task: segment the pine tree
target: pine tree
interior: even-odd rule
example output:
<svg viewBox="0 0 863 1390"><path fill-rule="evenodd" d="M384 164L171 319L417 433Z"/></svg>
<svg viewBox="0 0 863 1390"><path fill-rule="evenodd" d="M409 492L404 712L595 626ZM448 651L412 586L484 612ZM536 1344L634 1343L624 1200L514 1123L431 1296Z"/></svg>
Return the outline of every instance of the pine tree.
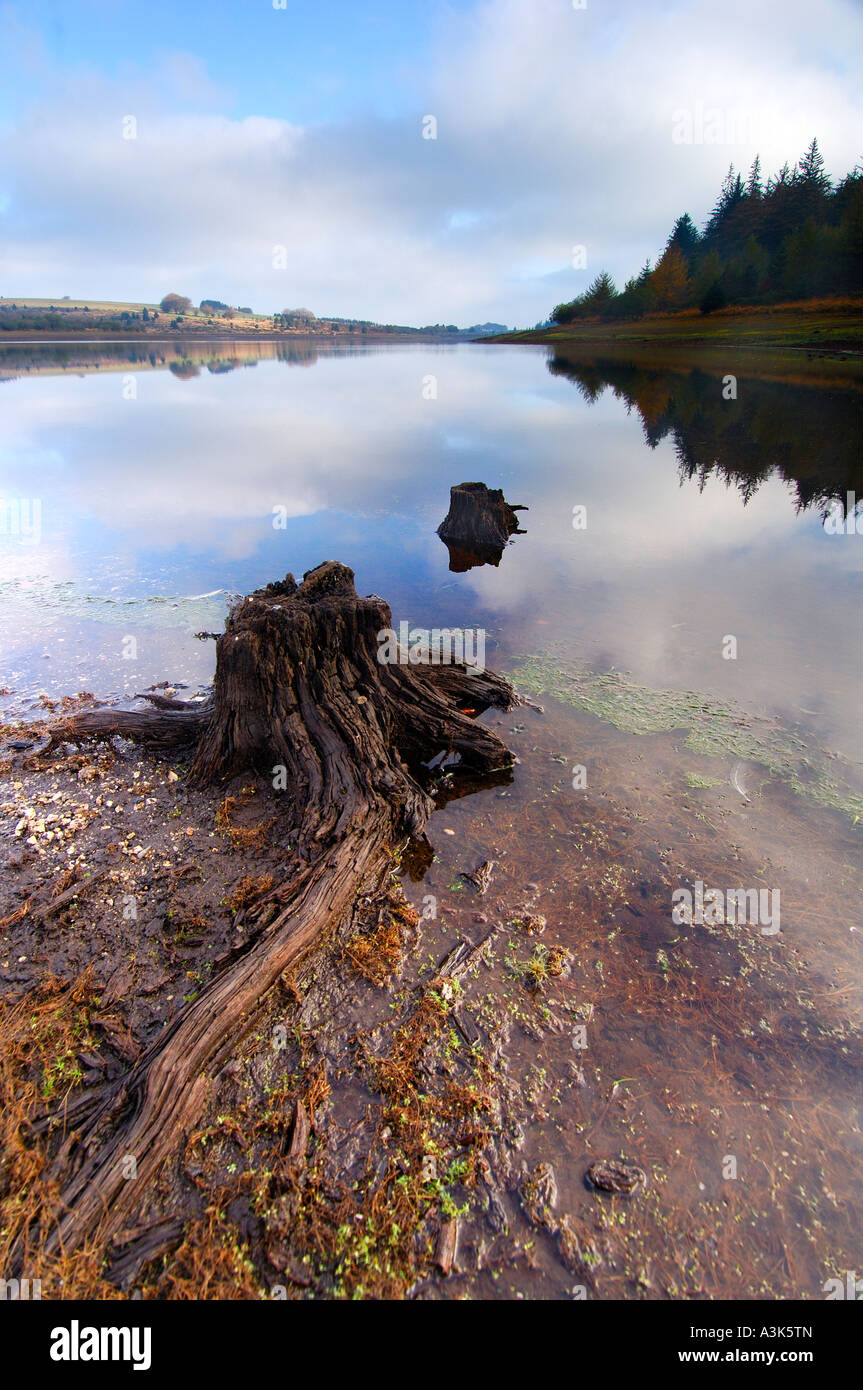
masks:
<svg viewBox="0 0 863 1390"><path fill-rule="evenodd" d="M721 278L723 268L719 253L715 248L711 248L701 259L693 280L693 292L694 302L699 303L712 285Z"/></svg>
<svg viewBox="0 0 863 1390"><path fill-rule="evenodd" d="M757 153L754 159L747 179L746 190L747 196L751 198L760 199L762 195L761 176L761 166L760 157Z"/></svg>
<svg viewBox="0 0 863 1390"><path fill-rule="evenodd" d="M771 196L780 188L789 186L792 181L792 177L789 164L786 160L778 174L769 178L766 189L766 195Z"/></svg>
<svg viewBox="0 0 863 1390"><path fill-rule="evenodd" d="M690 266L700 241L699 233L688 213L684 213L675 223L673 230L666 244L666 252L672 249L677 249Z"/></svg>
<svg viewBox="0 0 863 1390"><path fill-rule="evenodd" d="M722 231L735 207L744 199L745 192L741 176L736 174L732 162L724 180L720 194L710 216L705 233L705 237L714 237Z"/></svg>
<svg viewBox="0 0 863 1390"><path fill-rule="evenodd" d="M814 139L806 153L798 162L797 178L799 182L808 186L823 194L831 192L831 181L825 170L823 157L818 147L817 139Z"/></svg>
<svg viewBox="0 0 863 1390"><path fill-rule="evenodd" d="M601 312L615 296L617 292L610 274L606 271L602 271L595 278L585 295L585 302L592 312Z"/></svg>
<svg viewBox="0 0 863 1390"><path fill-rule="evenodd" d="M699 306L702 314L706 315L724 307L728 301L721 284L718 280L709 287L701 301Z"/></svg>

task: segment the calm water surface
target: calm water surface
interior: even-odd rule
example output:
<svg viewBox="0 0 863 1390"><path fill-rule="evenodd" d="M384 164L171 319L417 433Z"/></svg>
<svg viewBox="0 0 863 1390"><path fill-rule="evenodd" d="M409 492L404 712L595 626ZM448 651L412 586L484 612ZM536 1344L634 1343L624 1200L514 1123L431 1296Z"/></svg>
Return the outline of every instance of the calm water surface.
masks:
<svg viewBox="0 0 863 1390"><path fill-rule="evenodd" d="M739 376L737 401L723 401L721 375L554 357L545 348L418 345L361 349L186 344L122 348L0 349L0 490L8 518L0 542L3 707L8 717L41 711L39 699L84 690L120 700L161 681L204 687L213 675L214 643L193 634L220 630L230 596L335 558L354 568L358 592L384 595L398 624L484 628L488 659L544 707L489 717L520 758L512 781L442 807L429 826L435 857L405 888L439 896L442 911L424 946L441 952L471 922L456 875L490 857L499 865L481 911L491 919L530 909L548 918L544 939L574 953L551 1015L514 1023L507 1067L526 1100L517 1146L526 1163L552 1162L566 1209L585 1221L593 1209L581 1175L590 1158L625 1153L656 1177L598 1280L604 1295L820 1295L824 1279L861 1265L860 1115L863 780L859 734L863 534L833 534L823 522L832 500L862 495L863 395L850 387ZM437 531L455 483L481 480L528 509L499 563L454 573ZM670 890L693 882L781 890L781 934L766 937L755 925L670 928ZM568 1277L549 1249L514 1278L525 1292L565 1292ZM502 955L484 986L500 1002L524 993ZM41 534L14 534L12 503L39 500ZM588 1022L587 1051L573 1050L577 1021ZM574 768L586 769L587 787L573 787ZM573 527L574 508L586 508L586 527ZM700 695L681 712L680 691Z"/></svg>
<svg viewBox="0 0 863 1390"><path fill-rule="evenodd" d="M857 697L863 666L858 617L863 587L863 537L825 533L821 498L803 507L811 475L826 474L841 498L860 453L861 395L740 379L738 402L723 402L717 377L619 372L606 388L602 371L550 360L544 347L380 347L348 353L296 346L283 361L270 346L164 347L157 364L110 361L99 370L50 370L21 348L0 353L0 497L41 500L41 540L0 534L5 680L19 696L93 686L120 694L161 679L208 680L214 652L191 639L189 629L218 625L225 597L336 556L355 568L358 591L385 595L397 620L484 626L505 660L552 650L598 669L621 668L645 686L701 689L800 724L853 759L858 749ZM450 485L477 478L530 508L500 564L453 575L435 530L447 511ZM126 634L138 636L136 661L122 658ZM737 660L723 659L723 638L737 637ZM572 528L575 506L586 507L586 530ZM796 482L769 469L788 462ZM685 460L672 427L685 433Z"/></svg>

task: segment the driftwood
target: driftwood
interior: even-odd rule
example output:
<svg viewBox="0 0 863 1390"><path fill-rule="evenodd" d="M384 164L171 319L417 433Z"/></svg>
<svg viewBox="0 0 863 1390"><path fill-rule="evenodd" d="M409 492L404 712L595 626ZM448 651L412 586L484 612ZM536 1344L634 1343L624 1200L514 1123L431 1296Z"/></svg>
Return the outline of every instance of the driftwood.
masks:
<svg viewBox="0 0 863 1390"><path fill-rule="evenodd" d="M104 878L107 874L107 869L101 869L86 877L79 880L68 889L50 900L45 904L33 907L30 914L34 918L47 919L63 909L71 902Z"/></svg>
<svg viewBox="0 0 863 1390"><path fill-rule="evenodd" d="M442 1275L447 1276L451 1272L456 1256L458 1243L459 1225L457 1219L452 1219L445 1222L440 1228L437 1239L434 1258L436 1267Z"/></svg>
<svg viewBox="0 0 863 1390"><path fill-rule="evenodd" d="M455 572L463 572L473 567L485 564L498 566L504 549L513 534L523 534L516 513L528 509L522 506L512 506L506 502L502 490L489 488L482 482L466 482L451 488L449 513L436 532L448 547L450 557L449 570Z"/></svg>
<svg viewBox="0 0 863 1390"><path fill-rule="evenodd" d="M183 1221L173 1218L164 1218L142 1228L119 1233L116 1243L116 1250L110 1250L107 1273L110 1280L125 1290L131 1287L144 1266L160 1256L168 1253L178 1242L182 1234Z"/></svg>
<svg viewBox="0 0 863 1390"><path fill-rule="evenodd" d="M377 633L392 627L389 607L379 597L357 597L349 568L326 562L297 585L291 576L238 602L218 643L213 696L208 705L132 712L101 710L73 716L53 726L51 745L117 734L164 748L196 743L189 778L202 788L257 771L285 788L277 798L280 832L296 854L294 872L266 898L279 907L274 919L236 953L117 1082L67 1108L66 1122L75 1126L57 1158L54 1173L61 1186L61 1205L47 1249L71 1251L91 1237L106 1243L133 1227L149 1186L199 1116L211 1084L253 1022L281 974L351 910L358 889L383 880L392 846L421 831L434 807L424 769L442 751L473 776L498 774L515 761L503 742L471 717L492 705L507 708L516 702L509 684L493 674L455 666L381 665ZM302 1117L296 1116L291 1152L304 1148ZM137 1178L126 1178L130 1154L135 1159Z"/></svg>

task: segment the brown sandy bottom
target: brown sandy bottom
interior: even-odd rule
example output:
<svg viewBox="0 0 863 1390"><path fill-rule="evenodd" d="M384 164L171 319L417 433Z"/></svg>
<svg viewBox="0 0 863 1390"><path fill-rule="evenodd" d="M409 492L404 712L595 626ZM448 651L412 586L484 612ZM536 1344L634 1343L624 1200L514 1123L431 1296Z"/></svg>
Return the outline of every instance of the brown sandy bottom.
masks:
<svg viewBox="0 0 863 1390"><path fill-rule="evenodd" d="M395 848L388 877L358 894L355 909L273 994L222 1071L197 1129L142 1198L135 1222L112 1246L49 1259L40 1248L53 1220L52 1160L70 1137L64 1109L82 1092L117 1078L245 937L244 913L287 873L292 850L278 838L278 798L262 779L240 779L220 796L186 790L184 761L153 756L121 742L44 761L7 746L22 731L0 730L0 1101L0 1272L8 1267L13 1243L29 1231L24 1275L42 1280L42 1297L822 1298L824 1282L860 1265L863 1150L859 1120L861 1049L859 827L802 799L765 774L748 779L750 803L730 784L733 765L691 754L674 734L635 738L582 713L553 705L484 717L521 759L511 779L443 803L429 825L429 844ZM711 887L781 888L781 934L767 937L749 925L674 926L671 891L698 878ZM589 788L573 790L572 765L589 762Z"/></svg>

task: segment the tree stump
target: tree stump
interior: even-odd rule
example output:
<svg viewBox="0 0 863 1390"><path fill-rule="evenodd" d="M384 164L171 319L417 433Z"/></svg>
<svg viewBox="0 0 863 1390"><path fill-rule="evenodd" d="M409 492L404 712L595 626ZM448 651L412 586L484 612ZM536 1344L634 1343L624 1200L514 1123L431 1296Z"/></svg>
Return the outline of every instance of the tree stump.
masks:
<svg viewBox="0 0 863 1390"><path fill-rule="evenodd" d="M436 532L448 547L450 558L449 570L453 572L463 572L473 567L484 564L498 566L505 547L512 535L522 533L516 512L528 509L522 506L511 506L506 502L502 490L489 488L482 482L466 482L451 488L449 513Z"/></svg>
<svg viewBox="0 0 863 1390"><path fill-rule="evenodd" d="M393 846L410 834L419 836L433 808L426 767L442 750L474 776L498 774L515 760L502 741L467 714L518 703L509 684L499 676L458 666L381 665L377 633L392 628L389 606L379 597L357 597L351 569L331 561L308 573L299 587L291 576L238 602L218 643L213 698L204 708L182 707L127 714L105 710L65 718L53 727L51 744L119 734L164 748L197 742L189 777L200 786L222 784L239 774L260 773L285 789L277 795L279 833L290 838L299 860L293 875L266 897L280 907L276 918L183 1009L125 1076L93 1100L86 1095L66 1115L79 1128L56 1162L62 1202L47 1250L73 1250L92 1237L105 1242L128 1224L166 1158L194 1125L212 1081L258 1013L279 976L348 913L358 890L379 879ZM138 1179L124 1179L123 1158L134 1155Z"/></svg>

